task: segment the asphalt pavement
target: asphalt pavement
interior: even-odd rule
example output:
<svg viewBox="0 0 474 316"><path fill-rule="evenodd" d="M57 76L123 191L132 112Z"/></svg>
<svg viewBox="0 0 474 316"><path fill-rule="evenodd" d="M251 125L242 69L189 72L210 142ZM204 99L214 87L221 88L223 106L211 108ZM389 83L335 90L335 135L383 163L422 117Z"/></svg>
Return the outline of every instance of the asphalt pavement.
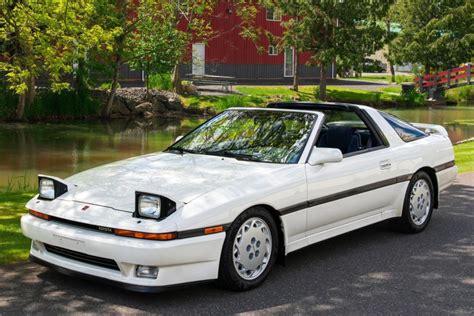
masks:
<svg viewBox="0 0 474 316"><path fill-rule="evenodd" d="M393 314L416 315L474 315L474 174L462 175L456 184L442 193L440 204L440 209L436 210L428 228L419 235L405 235L392 230L386 222L355 231L317 244L291 254L287 257L286 266L276 266L263 286L252 291L240 293L223 290L210 283L157 294L139 294L84 280L68 277L34 264L26 263L0 267L0 315L19 314L63 314L67 313L138 314L156 313L163 314L211 314L215 315L233 313L269 314L322 314L381 315Z"/></svg>

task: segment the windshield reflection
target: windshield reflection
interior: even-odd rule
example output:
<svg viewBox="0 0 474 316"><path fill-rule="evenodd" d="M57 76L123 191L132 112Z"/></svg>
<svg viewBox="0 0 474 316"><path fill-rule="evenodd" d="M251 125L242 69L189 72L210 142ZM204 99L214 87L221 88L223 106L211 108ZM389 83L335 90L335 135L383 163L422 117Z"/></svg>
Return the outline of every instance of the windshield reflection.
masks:
<svg viewBox="0 0 474 316"><path fill-rule="evenodd" d="M181 154L190 153L230 157L242 160L278 163L297 163L305 146L316 118L315 114L299 112L252 110L228 110L208 121L184 137L168 149L168 151Z"/></svg>

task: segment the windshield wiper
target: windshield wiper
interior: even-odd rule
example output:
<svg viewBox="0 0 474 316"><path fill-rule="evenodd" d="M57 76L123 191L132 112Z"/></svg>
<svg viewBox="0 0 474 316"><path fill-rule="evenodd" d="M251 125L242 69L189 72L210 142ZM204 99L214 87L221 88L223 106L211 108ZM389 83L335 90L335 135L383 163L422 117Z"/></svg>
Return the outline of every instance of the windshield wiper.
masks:
<svg viewBox="0 0 474 316"><path fill-rule="evenodd" d="M176 152L182 155L186 153L199 153L196 151L187 149L180 147L172 147L165 150L168 152Z"/></svg>
<svg viewBox="0 0 474 316"><path fill-rule="evenodd" d="M256 161L260 161L260 160L249 154L245 154L232 152L228 150L219 150L217 151L209 151L203 152L204 154L220 156L228 157L237 159L238 160Z"/></svg>

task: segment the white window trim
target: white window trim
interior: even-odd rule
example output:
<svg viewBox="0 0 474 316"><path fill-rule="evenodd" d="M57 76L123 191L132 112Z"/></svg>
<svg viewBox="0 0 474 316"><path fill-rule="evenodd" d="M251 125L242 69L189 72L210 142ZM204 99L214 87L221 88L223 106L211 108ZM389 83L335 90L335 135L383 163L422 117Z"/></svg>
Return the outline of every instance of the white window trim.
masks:
<svg viewBox="0 0 474 316"><path fill-rule="evenodd" d="M270 9L266 8L265 14L267 22L268 21L273 21L280 22L282 19L282 15L280 12L279 17L278 19L275 19L275 14L277 11L277 9L272 9L273 13L272 15L272 19L268 19L268 10Z"/></svg>
<svg viewBox="0 0 474 316"><path fill-rule="evenodd" d="M195 75L204 75L205 73L205 45L206 44L202 43L197 42L199 43L192 43L192 74ZM194 56L194 52L195 46L197 46L202 47L203 53L202 57L202 61L197 61L196 56ZM196 70L202 70L202 73L201 73Z"/></svg>
<svg viewBox="0 0 474 316"><path fill-rule="evenodd" d="M284 61L283 65L284 69L284 77L288 77L289 78L294 77L295 69L295 62L294 49L293 47L289 47L284 49ZM293 67L292 74L290 75L287 74L286 69L286 61L287 49L291 49L293 55L292 57L293 63Z"/></svg>
<svg viewBox="0 0 474 316"><path fill-rule="evenodd" d="M268 45L268 49L267 51L269 56L278 56L279 54L278 48L276 46L272 45ZM270 49L273 48L273 53L270 52Z"/></svg>

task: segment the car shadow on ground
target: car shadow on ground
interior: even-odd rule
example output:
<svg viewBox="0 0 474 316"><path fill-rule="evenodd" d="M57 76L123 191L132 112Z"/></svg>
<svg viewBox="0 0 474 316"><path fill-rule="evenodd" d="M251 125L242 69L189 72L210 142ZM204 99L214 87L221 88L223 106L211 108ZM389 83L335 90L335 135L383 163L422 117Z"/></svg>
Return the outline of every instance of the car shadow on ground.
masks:
<svg viewBox="0 0 474 316"><path fill-rule="evenodd" d="M230 292L219 288L213 283L187 287L155 294L140 294L93 282L66 276L36 265L27 264L18 266L14 269L0 268L0 314L14 311L24 313L131 313L189 313L193 314L254 312L287 314L321 312L340 314L423 313L428 314L450 313L469 314L474 312L474 245L474 187L457 184L443 193L440 209L436 211L428 228L422 234L406 235L393 230L388 222L379 223L317 244L290 254L286 260L286 266L276 266L264 284L260 287L248 292Z"/></svg>

